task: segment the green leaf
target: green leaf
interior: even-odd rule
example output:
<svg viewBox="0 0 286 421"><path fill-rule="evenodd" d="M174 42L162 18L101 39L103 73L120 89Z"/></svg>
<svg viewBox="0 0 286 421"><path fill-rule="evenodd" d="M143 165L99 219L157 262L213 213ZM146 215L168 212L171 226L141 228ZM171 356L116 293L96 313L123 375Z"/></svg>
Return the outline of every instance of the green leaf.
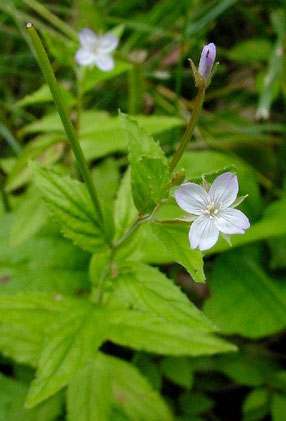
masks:
<svg viewBox="0 0 286 421"><path fill-rule="evenodd" d="M14 421L18 420L25 421L54 421L61 412L63 404L63 396L58 394L44 403L32 409L24 409L24 403L28 388L26 384L11 378L5 376L0 373L0 421Z"/></svg>
<svg viewBox="0 0 286 421"><path fill-rule="evenodd" d="M132 307L137 310L145 311L174 323L183 324L196 329L208 332L216 330L214 326L205 316L202 312L198 310L173 281L167 277L157 269L142 263L136 262L130 262L119 268L119 274L117 279L112 279L113 283L113 291L109 299L111 305L113 300L120 303L121 306Z"/></svg>
<svg viewBox="0 0 286 421"><path fill-rule="evenodd" d="M4 295L0 296L0 349L3 354L15 360L20 363L25 363L34 366L37 364L44 340L48 332L50 326L59 315L64 311L70 311L73 306L73 300L65 299L61 296L50 296L42 294L16 294L18 295L6 296Z"/></svg>
<svg viewBox="0 0 286 421"><path fill-rule="evenodd" d="M49 103L49 102L53 102L53 99L49 89L48 85L44 84L37 90L31 94L27 95L19 101L18 101L17 105L21 107L32 106L30 105ZM70 92L63 88L63 86L60 86L60 89L65 101L66 102L68 106L70 106L74 105L76 101L74 97Z"/></svg>
<svg viewBox="0 0 286 421"><path fill-rule="evenodd" d="M173 418L167 406L161 397L160 394L153 390L149 383L132 364L114 357L109 356L105 356L110 366L113 398L114 405L128 416L128 419L137 420L172 421Z"/></svg>
<svg viewBox="0 0 286 421"><path fill-rule="evenodd" d="M269 390L262 388L258 388L252 390L246 397L243 403L243 412L244 416L243 420L248 421L261 420L269 411L269 401L270 395Z"/></svg>
<svg viewBox="0 0 286 421"><path fill-rule="evenodd" d="M271 53L272 47L271 42L266 38L250 38L252 39L245 40L235 44L235 46L227 52L227 57L232 60L242 63L247 63L247 64L259 62L267 62L268 58Z"/></svg>
<svg viewBox="0 0 286 421"><path fill-rule="evenodd" d="M57 144L64 141L64 135L55 133L46 133L48 134L41 135L35 138L24 146L21 153L17 159L9 172L9 175L7 179L5 189L8 191L12 191L21 187L29 181L31 177L31 171L28 165L29 160L34 159L40 159L42 164L50 165L59 159L62 152L61 148Z"/></svg>
<svg viewBox="0 0 286 421"><path fill-rule="evenodd" d="M164 376L169 380L178 385L185 388L190 389L193 383L194 378L194 374L192 368L189 358L185 357L177 358L179 357L167 357L161 362L160 366Z"/></svg>
<svg viewBox="0 0 286 421"><path fill-rule="evenodd" d="M167 194L166 186L169 178L168 166L168 162L166 157L160 146L144 129L140 128L137 122L126 115L120 113L120 120L127 133L128 139L129 160L131 168L131 179L134 202L138 210L142 213L149 211Z"/></svg>
<svg viewBox="0 0 286 421"><path fill-rule="evenodd" d="M208 355L220 352L236 351L235 346L207 332L204 332L187 326L169 322L161 318L146 312L142 312L131 310L113 311L110 316L110 326L107 335L110 340L118 344L130 347L134 349L151 352L164 355Z"/></svg>
<svg viewBox="0 0 286 421"><path fill-rule="evenodd" d="M37 291L57 293L70 294L81 289L85 289L89 286L87 270L89 255L76 247L69 241L65 239L56 231L56 233L52 232L53 227L51 223L40 231L41 232L31 239L13 247L9 242L9 237L11 237L11 224L15 219L14 215L10 214L1 218L0 225L0 277L1 283L0 294L11 294L26 291Z"/></svg>
<svg viewBox="0 0 286 421"><path fill-rule="evenodd" d="M114 206L115 232L115 241L122 237L124 233L128 230L135 221L138 215L138 212L134 204L132 194L131 181L130 170L128 169L125 173L123 177L119 188L117 194Z"/></svg>
<svg viewBox="0 0 286 421"><path fill-rule="evenodd" d="M102 355L99 352L94 359L88 361L76 374L72 379L68 387L67 399L68 417L68 421L109 421L111 409L111 379L110 366L106 358Z"/></svg>
<svg viewBox="0 0 286 421"><path fill-rule="evenodd" d="M189 415L194 415L201 414L210 410L214 405L214 401L208 397L204 394L199 392L187 391L180 397L180 406L185 413Z"/></svg>
<svg viewBox="0 0 286 421"><path fill-rule="evenodd" d="M70 380L77 371L81 365L91 358L95 356L98 348L105 339L107 324L106 314L100 309L96 309L90 304L86 302L78 300L74 305L72 310L65 313L50 327L48 336L41 355L37 372L36 378L32 383L26 402L26 408L34 406L51 396L68 384Z"/></svg>
<svg viewBox="0 0 286 421"><path fill-rule="evenodd" d="M217 259L209 281L211 290L211 298L206 302L205 311L209 318L219 327L221 331L227 334L240 334L247 337L256 338L262 337L277 332L285 327L286 323L286 296L285 292L276 280L270 278L262 269L257 262L257 256L253 254L250 248L231 251Z"/></svg>
<svg viewBox="0 0 286 421"><path fill-rule="evenodd" d="M272 416L272 420L275 421L284 421L285 417L286 409L286 394L274 393L272 403L272 411L271 409Z"/></svg>
<svg viewBox="0 0 286 421"><path fill-rule="evenodd" d="M196 282L204 282L205 278L203 267L203 262L202 253L198 250L193 250L190 248L188 231L189 231L189 225L183 224L152 223L151 226L152 230L155 235L163 244L167 252L172 258L176 262L184 266L189 273Z"/></svg>
<svg viewBox="0 0 286 421"><path fill-rule="evenodd" d="M48 219L48 213L46 208L43 203L42 199L38 191L34 188L30 188L26 193L21 199L21 203L18 207L14 214L14 222L10 234L10 245L18 245L20 244L38 232Z"/></svg>
<svg viewBox="0 0 286 421"><path fill-rule="evenodd" d="M62 176L50 169L41 166L35 163L31 164L35 178L35 182L40 189L44 199L49 209L61 227L63 234L72 240L79 246L84 249L91 252L104 251L108 246L107 239L99 220L98 215L96 215L86 188L84 184L65 176ZM111 222L110 235L112 235L112 224Z"/></svg>

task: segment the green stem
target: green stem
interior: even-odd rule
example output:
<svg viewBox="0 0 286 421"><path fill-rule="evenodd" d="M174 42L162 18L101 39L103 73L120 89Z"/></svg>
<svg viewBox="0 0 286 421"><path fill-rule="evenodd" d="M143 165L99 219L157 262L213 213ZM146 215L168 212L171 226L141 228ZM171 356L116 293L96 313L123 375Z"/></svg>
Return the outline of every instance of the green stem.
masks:
<svg viewBox="0 0 286 421"><path fill-rule="evenodd" d="M170 174L173 171L180 159L188 143L192 136L198 120L202 107L205 94L205 89L204 87L200 87L198 91L198 92L193 110L192 114L190 119L183 137L179 146L173 157L169 167Z"/></svg>
<svg viewBox="0 0 286 421"><path fill-rule="evenodd" d="M21 147L20 145L13 135L9 130L4 124L0 122L0 133L3 137L7 143L16 155L19 155L21 152Z"/></svg>
<svg viewBox="0 0 286 421"><path fill-rule="evenodd" d="M71 146L79 167L80 171L85 182L90 196L95 210L100 219L103 225L103 216L100 204L92 178L88 168L88 166L83 154L81 147L73 126L69 118L66 106L64 101L46 52L38 35L37 32L32 23L28 23L26 26L40 67L45 77L46 81L49 86L52 95L68 139L69 139Z"/></svg>
<svg viewBox="0 0 286 421"><path fill-rule="evenodd" d="M53 25L63 32L68 36L74 39L77 39L77 33L67 24L51 12L44 6L37 1L35 0L24 0L24 1L27 5L33 9L41 16L45 19L47 20Z"/></svg>
<svg viewBox="0 0 286 421"><path fill-rule="evenodd" d="M0 189L1 195L4 211L8 213L9 212L11 211L11 208L9 200L7 195L1 182L0 184Z"/></svg>

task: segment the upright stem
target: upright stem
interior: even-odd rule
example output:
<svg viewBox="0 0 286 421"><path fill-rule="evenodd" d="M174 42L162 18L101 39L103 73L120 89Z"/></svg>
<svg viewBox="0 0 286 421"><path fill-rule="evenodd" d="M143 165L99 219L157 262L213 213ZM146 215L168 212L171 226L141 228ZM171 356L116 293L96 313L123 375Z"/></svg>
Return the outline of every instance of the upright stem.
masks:
<svg viewBox="0 0 286 421"><path fill-rule="evenodd" d="M63 125L67 136L70 142L72 149L77 161L80 171L85 182L95 210L103 225L103 216L100 204L92 178L88 168L88 166L83 154L81 147L73 126L69 118L66 106L57 82L46 52L38 35L37 32L32 23L28 23L27 26L28 32L40 67L45 77L47 84L48 84Z"/></svg>
<svg viewBox="0 0 286 421"><path fill-rule="evenodd" d="M3 206L5 212L10 212L11 210L11 208L9 200L2 184L2 182L0 182L0 190Z"/></svg>
<svg viewBox="0 0 286 421"><path fill-rule="evenodd" d="M190 119L183 137L179 146L173 157L169 167L170 174L173 171L180 159L186 147L188 142L191 138L198 120L201 111L204 98L205 94L205 89L204 87L200 87L198 91L198 92L193 110L192 114Z"/></svg>

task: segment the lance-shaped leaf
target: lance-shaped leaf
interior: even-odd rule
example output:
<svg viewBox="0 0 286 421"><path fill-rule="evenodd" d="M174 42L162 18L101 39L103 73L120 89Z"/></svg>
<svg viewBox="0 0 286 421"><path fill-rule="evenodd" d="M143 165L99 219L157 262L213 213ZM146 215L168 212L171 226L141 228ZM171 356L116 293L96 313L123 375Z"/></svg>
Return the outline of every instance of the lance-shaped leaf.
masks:
<svg viewBox="0 0 286 421"><path fill-rule="evenodd" d="M109 356L105 356L106 359L110 367L113 401L113 405L127 415L128 419L137 420L153 420L172 421L173 419L171 412L161 397L160 394L153 390L150 384L138 370L132 364L117 358Z"/></svg>
<svg viewBox="0 0 286 421"><path fill-rule="evenodd" d="M203 267L203 262L202 253L198 250L191 250L188 237L189 225L181 223L176 223L172 224L166 223L154 223L151 224L152 231L155 235L163 244L167 252L174 260L176 262L184 266L189 273L196 282L204 282L205 278Z"/></svg>
<svg viewBox="0 0 286 421"><path fill-rule="evenodd" d="M105 225L109 228L109 234L107 239L106 234L106 230L104 230L94 209L86 188L84 184L72 179L67 176L63 176L50 169L41 166L35 163L31 163L32 168L36 183L40 189L43 197L50 211L60 225L63 234L80 247L91 252L96 252L106 249L109 241L113 234L113 225L111 217Z"/></svg>
<svg viewBox="0 0 286 421"><path fill-rule="evenodd" d="M119 303L121 306L132 307L137 310L146 311L174 323L183 324L202 331L214 331L215 327L206 317L201 311L196 308L193 304L173 281L167 277L157 269L141 263L130 262L125 264L125 267L120 268L118 278L113 280L113 291L109 299L109 305L115 305Z"/></svg>
<svg viewBox="0 0 286 421"><path fill-rule="evenodd" d="M111 403L111 374L110 365L104 354L98 353L95 358L90 360L76 373L68 387L67 401L68 413L68 421L110 421Z"/></svg>
<svg viewBox="0 0 286 421"><path fill-rule="evenodd" d="M145 351L165 355L189 355L193 356L204 355L209 355L221 352L235 351L236 347L210 333L198 330L182 324L172 323L164 319L149 313L130 310L115 311L110 314L110 326L107 333L108 339L118 344L130 347L137 350Z"/></svg>
<svg viewBox="0 0 286 421"><path fill-rule="evenodd" d="M84 362L89 359L95 356L98 348L101 345L105 338L107 320L106 315L102 309L95 309L92 305L87 302L78 300L73 307L73 309L64 314L50 327L48 337L43 349L40 359L36 378L32 383L27 399L26 404L28 408L36 405L54 394L66 385Z"/></svg>
<svg viewBox="0 0 286 421"><path fill-rule="evenodd" d="M166 195L166 187L169 177L167 159L158 142L155 141L146 131L139 127L138 123L124 114L120 114L120 120L127 133L128 140L129 160L131 168L131 179L134 202L138 210L143 213L151 210L160 199Z"/></svg>
<svg viewBox="0 0 286 421"><path fill-rule="evenodd" d="M59 315L65 311L70 311L74 304L74 300L66 299L59 295L54 297L48 295L31 293L27 294L6 295L0 296L0 351L5 355L19 362L33 366L37 365L44 340L48 332L50 326Z"/></svg>

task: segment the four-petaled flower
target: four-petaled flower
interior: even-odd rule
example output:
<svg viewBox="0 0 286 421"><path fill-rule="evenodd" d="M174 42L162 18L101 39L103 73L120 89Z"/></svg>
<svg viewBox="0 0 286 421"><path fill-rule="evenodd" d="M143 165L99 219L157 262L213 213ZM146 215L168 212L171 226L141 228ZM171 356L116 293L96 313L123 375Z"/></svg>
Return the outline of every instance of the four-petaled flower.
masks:
<svg viewBox="0 0 286 421"><path fill-rule="evenodd" d="M222 235L237 234L244 234L246 229L250 227L249 221L245 214L238 210L230 206L235 204L239 188L237 177L228 172L217 177L212 184L208 191L199 185L191 182L181 185L181 187L175 191L175 198L178 205L185 211L192 215L195 219L189 231L189 237L191 248L194 249L198 247L201 251L206 250L214 246L218 239L220 232Z"/></svg>
<svg viewBox="0 0 286 421"><path fill-rule="evenodd" d="M78 64L84 66L90 66L95 65L101 70L106 72L111 71L114 67L114 61L110 53L115 50L118 46L119 40L116 36L111 33L108 33L102 36L97 36L90 28L84 28L79 34L79 39L81 46L76 53L75 58Z"/></svg>

